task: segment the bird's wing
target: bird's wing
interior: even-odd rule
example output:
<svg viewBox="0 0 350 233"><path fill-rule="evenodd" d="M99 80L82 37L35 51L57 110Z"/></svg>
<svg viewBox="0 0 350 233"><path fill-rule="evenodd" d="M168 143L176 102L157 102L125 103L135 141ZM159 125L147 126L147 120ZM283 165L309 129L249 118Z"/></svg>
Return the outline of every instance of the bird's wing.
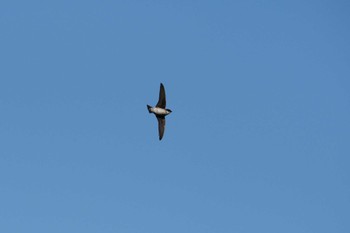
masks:
<svg viewBox="0 0 350 233"><path fill-rule="evenodd" d="M163 85L161 82L160 87L159 98L158 102L156 106L157 107L165 109L166 107L166 99L165 90Z"/></svg>
<svg viewBox="0 0 350 233"><path fill-rule="evenodd" d="M157 116L158 123L159 139L160 141L162 138L164 133L165 127L165 125L166 121L164 116Z"/></svg>

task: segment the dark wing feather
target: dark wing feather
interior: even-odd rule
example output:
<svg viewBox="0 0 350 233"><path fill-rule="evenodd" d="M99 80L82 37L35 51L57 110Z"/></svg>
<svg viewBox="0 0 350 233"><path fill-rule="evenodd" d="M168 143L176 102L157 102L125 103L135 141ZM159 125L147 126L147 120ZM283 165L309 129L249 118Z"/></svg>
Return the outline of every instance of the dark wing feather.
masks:
<svg viewBox="0 0 350 233"><path fill-rule="evenodd" d="M163 116L157 116L158 123L159 139L160 141L163 137L165 128L165 122L166 124L165 117Z"/></svg>
<svg viewBox="0 0 350 233"><path fill-rule="evenodd" d="M166 107L166 99L165 90L163 85L161 82L160 87L159 98L158 102L156 106L157 107L165 109Z"/></svg>

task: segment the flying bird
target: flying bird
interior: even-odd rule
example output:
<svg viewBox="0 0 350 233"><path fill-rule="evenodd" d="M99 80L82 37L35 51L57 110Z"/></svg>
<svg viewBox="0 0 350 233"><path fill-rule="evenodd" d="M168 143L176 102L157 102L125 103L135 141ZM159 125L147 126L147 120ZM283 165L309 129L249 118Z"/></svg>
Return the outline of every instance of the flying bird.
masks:
<svg viewBox="0 0 350 233"><path fill-rule="evenodd" d="M160 86L159 99L157 105L154 107L147 105L147 110L148 108L149 113L154 113L158 121L159 140L161 140L163 137L166 123L165 116L171 113L172 112L170 109L166 109L166 98L164 86L161 82Z"/></svg>

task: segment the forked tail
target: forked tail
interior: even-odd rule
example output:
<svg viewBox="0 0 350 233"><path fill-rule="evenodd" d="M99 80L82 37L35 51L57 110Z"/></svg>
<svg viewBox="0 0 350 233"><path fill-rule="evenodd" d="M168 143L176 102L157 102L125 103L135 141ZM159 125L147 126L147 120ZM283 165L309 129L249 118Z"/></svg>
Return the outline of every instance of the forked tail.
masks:
<svg viewBox="0 0 350 233"><path fill-rule="evenodd" d="M147 110L148 108L149 113L152 113L151 108L153 108L149 105L147 105Z"/></svg>

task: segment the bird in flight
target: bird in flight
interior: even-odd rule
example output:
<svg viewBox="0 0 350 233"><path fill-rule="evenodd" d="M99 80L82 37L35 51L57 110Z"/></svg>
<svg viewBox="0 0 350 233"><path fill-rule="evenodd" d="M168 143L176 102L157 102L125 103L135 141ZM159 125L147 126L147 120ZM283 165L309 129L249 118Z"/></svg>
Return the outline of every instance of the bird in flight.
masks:
<svg viewBox="0 0 350 233"><path fill-rule="evenodd" d="M170 109L166 109L166 98L164 86L161 82L160 86L159 99L157 105L154 107L147 105L147 110L148 108L149 113L154 113L158 121L159 140L161 140L163 138L165 127L166 119L165 121L165 116L171 113L172 112Z"/></svg>

